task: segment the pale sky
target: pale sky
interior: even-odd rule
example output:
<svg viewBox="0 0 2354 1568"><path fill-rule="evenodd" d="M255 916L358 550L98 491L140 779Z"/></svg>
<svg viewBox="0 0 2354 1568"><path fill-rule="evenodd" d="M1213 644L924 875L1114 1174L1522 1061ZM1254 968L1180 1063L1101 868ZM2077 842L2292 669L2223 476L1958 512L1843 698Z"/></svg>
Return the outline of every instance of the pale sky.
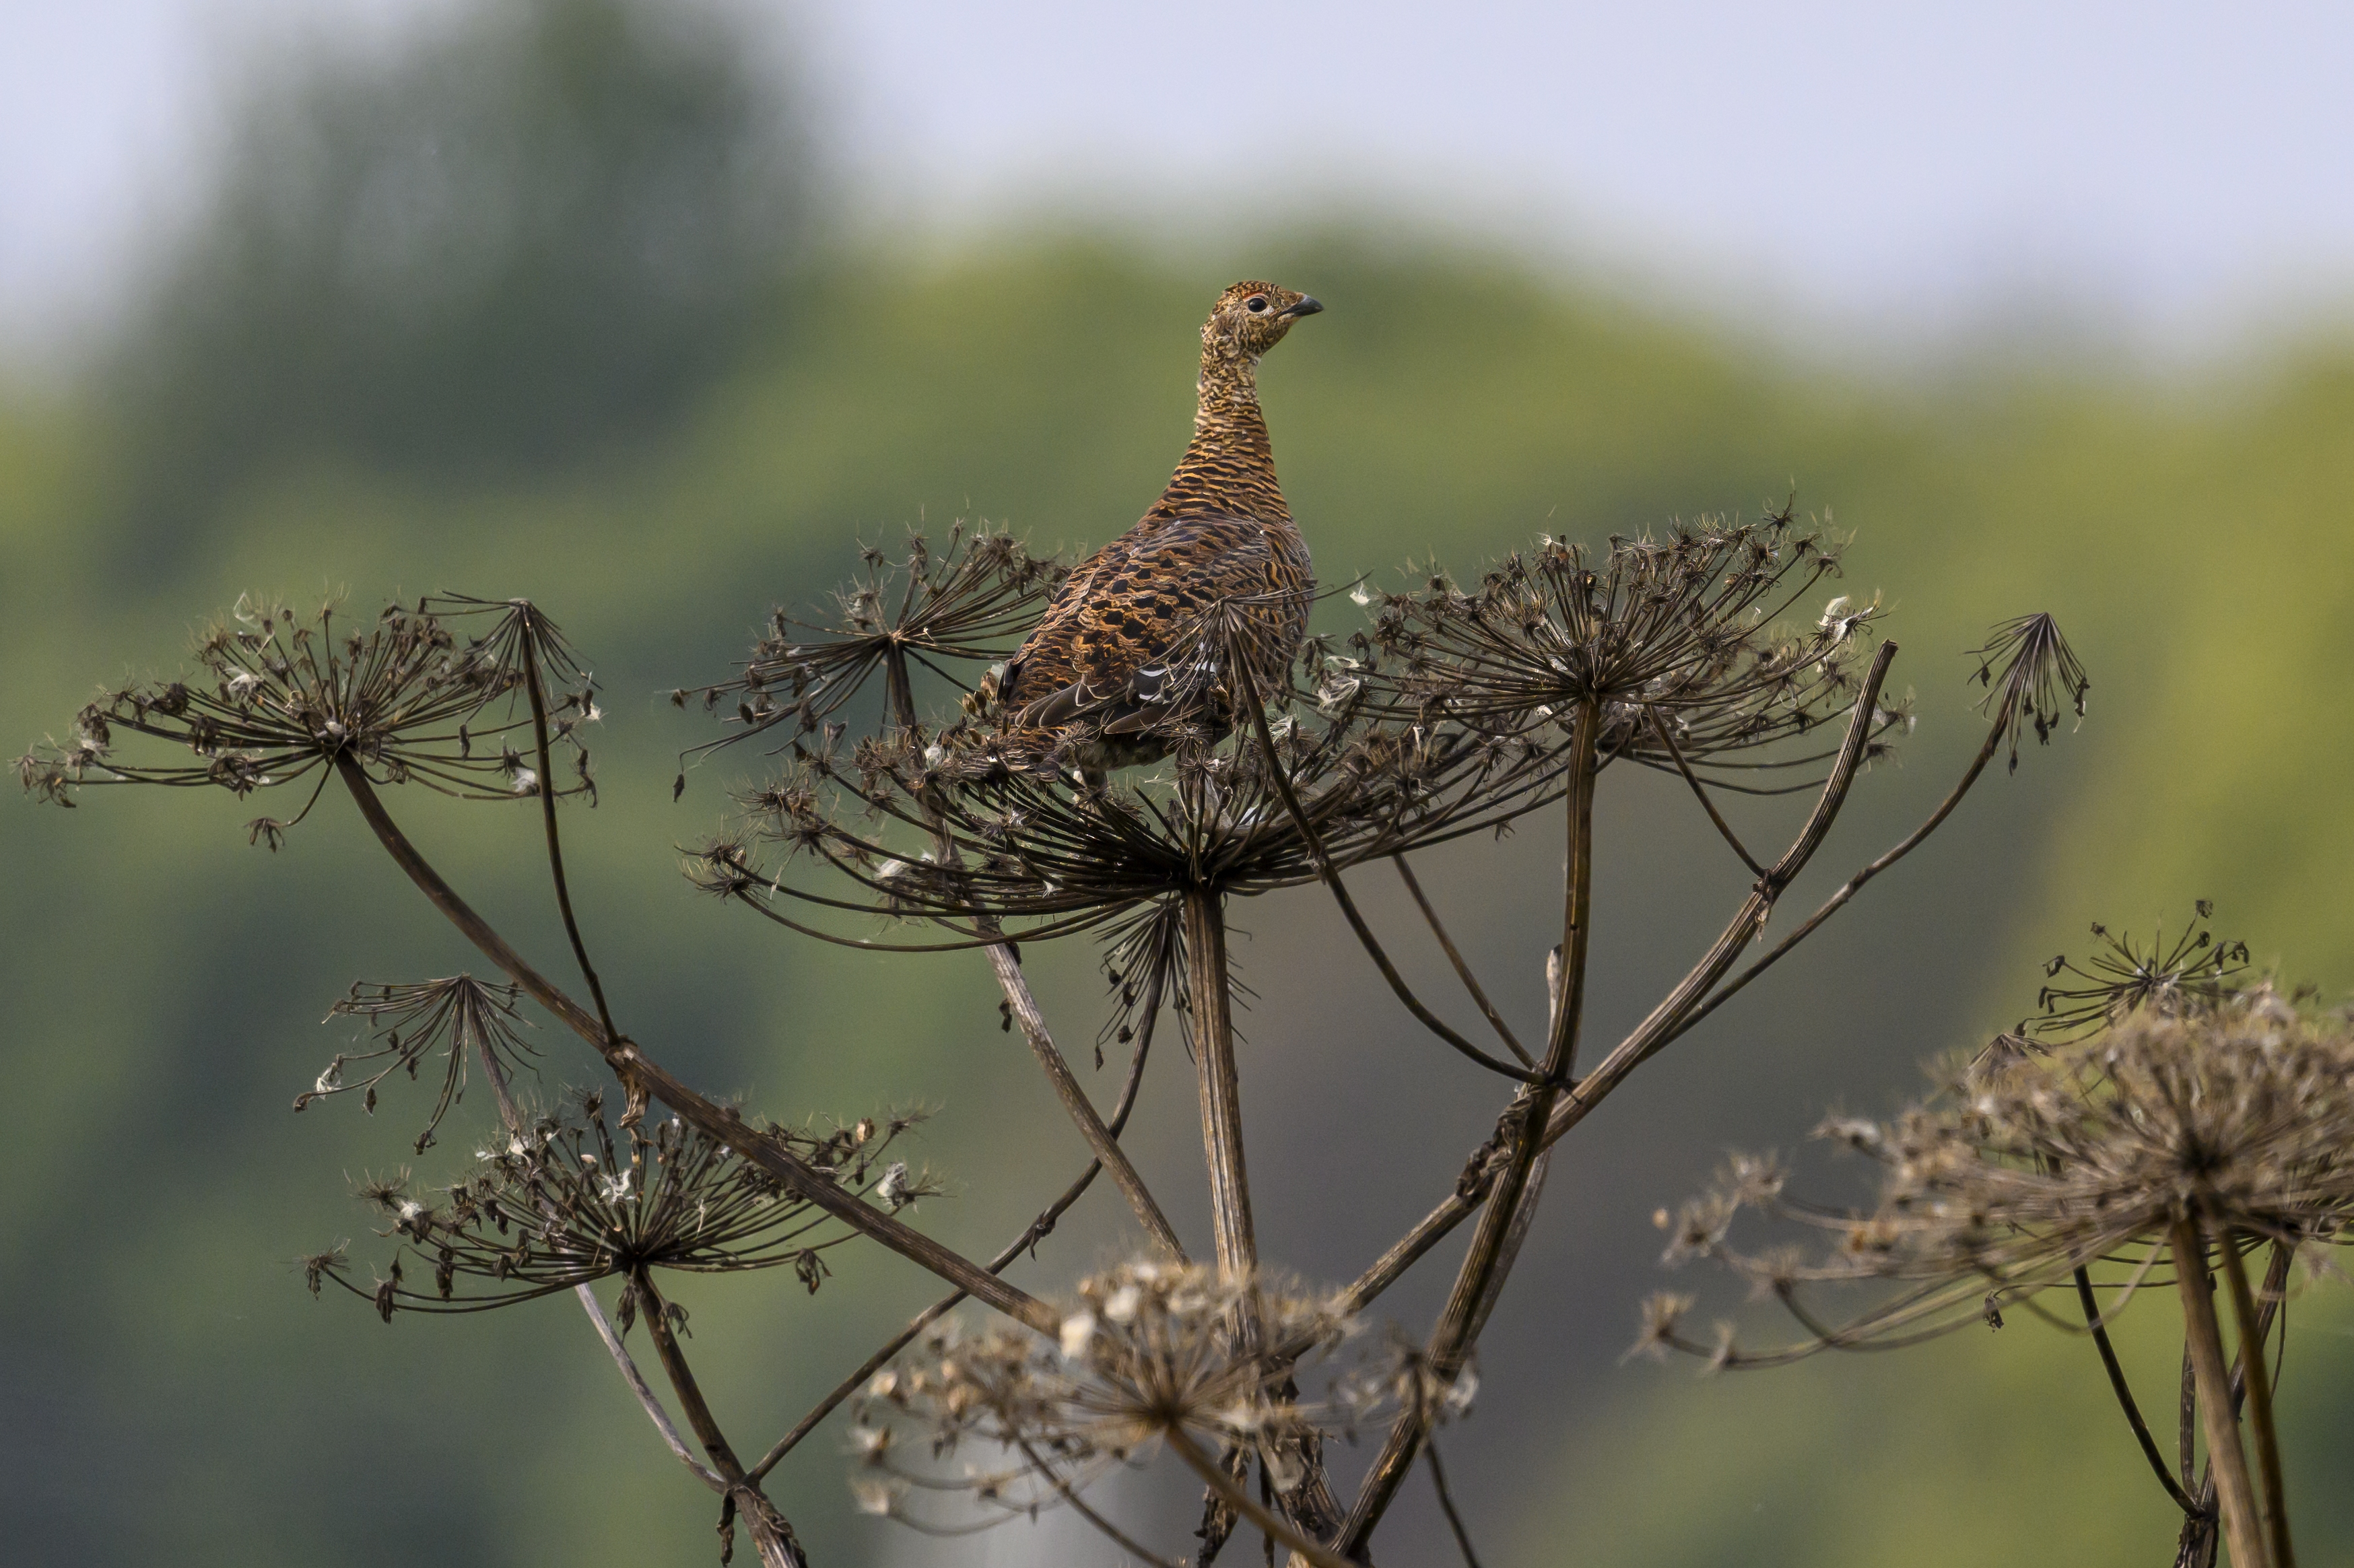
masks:
<svg viewBox="0 0 2354 1568"><path fill-rule="evenodd" d="M1873 331L1947 332L2019 302L2081 311L2104 329L2157 345L2211 342L2285 302L2354 300L2354 5L1973 0L1960 5L1697 0L1540 5L1259 0L1247 5L735 0L789 33L820 96L833 149L872 213L953 230L1043 207L1108 215L1161 234L1349 207L1402 210L1603 264L1611 272L1735 313L1794 310ZM219 135L221 90L253 38L386 39L469 0L0 0L0 347L55 347L118 298L148 238L200 188Z"/></svg>

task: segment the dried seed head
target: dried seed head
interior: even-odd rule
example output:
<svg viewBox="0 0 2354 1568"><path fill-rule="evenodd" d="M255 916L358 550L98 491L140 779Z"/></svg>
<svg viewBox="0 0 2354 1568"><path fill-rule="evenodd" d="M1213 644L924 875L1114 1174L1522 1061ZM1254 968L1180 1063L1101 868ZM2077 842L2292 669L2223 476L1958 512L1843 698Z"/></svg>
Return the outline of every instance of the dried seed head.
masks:
<svg viewBox="0 0 2354 1568"><path fill-rule="evenodd" d="M2020 617L1996 627L1986 646L1973 652L1980 662L1975 679L1988 691L1980 708L1992 714L1999 730L2009 741L2009 768L2016 772L2020 736L2031 726L2040 744L2047 744L2068 708L2082 721L2090 680L2050 614L2039 613Z"/></svg>
<svg viewBox="0 0 2354 1568"><path fill-rule="evenodd" d="M73 789L92 782L213 785L243 795L301 779L344 758L356 762L379 784L416 783L470 799L515 799L523 768L514 748L532 722L521 701L532 671L540 677L554 744L574 758L575 782L552 788L557 794L594 793L580 730L599 717L590 684L552 627L531 606L448 598L388 608L363 630L339 628L333 602L306 618L280 604L245 599L198 640L194 657L201 673L166 683L143 683L110 691L82 711L70 744L46 743L17 762L22 784L39 798L69 804ZM180 763L129 758L116 749L125 734L168 742L194 758ZM251 842L277 847L308 806L290 819L260 818L248 824ZM481 635L461 639L454 628L475 617L496 617Z"/></svg>
<svg viewBox="0 0 2354 1568"><path fill-rule="evenodd" d="M2125 1011L2070 999L2056 1011L2061 1043L1975 1058L1936 1097L1882 1124L1834 1117L1817 1130L1880 1167L1880 1198L1869 1211L1847 1212L1796 1202L1736 1161L1710 1192L1686 1205L1668 1258L1712 1257L1785 1304L1810 1335L1787 1351L1753 1354L1693 1343L1648 1321L1643 1343L1730 1358L1723 1364L1766 1365L1828 1348L1896 1342L1988 1321L2055 1287L2074 1287L2078 1269L2128 1269L2105 1311L2114 1316L2137 1283L2167 1259L2174 1228L2187 1221L2212 1245L2342 1244L2354 1232L2354 1022L2295 1006L2265 983L2228 991L2210 944L2182 942L2155 969L2176 979L2147 985L2153 965L2118 960ZM1828 1245L1812 1260L1785 1245L1746 1250L1727 1239L1744 1211L1826 1234ZM1801 1294L1840 1286L1861 1290L1868 1304L1834 1325ZM2195 951L2202 981L2181 984L2178 959Z"/></svg>
<svg viewBox="0 0 2354 1568"><path fill-rule="evenodd" d="M518 1011L519 987L488 984L463 974L420 983L355 982L348 996L334 1004L328 1017L361 1018L378 1044L373 1051L338 1054L309 1090L296 1096L292 1107L299 1112L318 1098L363 1088L372 1111L376 1085L403 1068L412 1079L426 1058L438 1054L443 1059L440 1089L426 1126L415 1142L419 1154L433 1142L436 1128L462 1094L470 1059L488 1057L493 1070L503 1075L523 1067L532 1050L520 1033L528 1024ZM365 1079L346 1080L344 1069L351 1064L379 1060L385 1065Z"/></svg>
<svg viewBox="0 0 2354 1568"><path fill-rule="evenodd" d="M1271 1476L1280 1476L1320 1416L1288 1393L1288 1375L1234 1349L1235 1320L1246 1299L1255 1302L1269 1340L1324 1347L1337 1342L1353 1325L1328 1301L1258 1282L1221 1282L1212 1269L1155 1259L1127 1264L1082 1281L1052 1341L1000 1320L970 1331L949 1319L934 1327L901 1362L871 1380L854 1406L859 1434L853 1442L862 1481L884 1477L932 1489L951 1485L1010 1514L1053 1504L1115 1465L1135 1462L1163 1435L1180 1430L1215 1451L1239 1446L1265 1456ZM903 1454L950 1460L976 1443L1008 1464L945 1477L898 1468Z"/></svg>
<svg viewBox="0 0 2354 1568"><path fill-rule="evenodd" d="M419 1191L406 1170L365 1180L355 1192L387 1224L381 1234L397 1239L388 1287L356 1286L339 1253L322 1255L315 1275L376 1298L379 1310L474 1311L511 1304L646 1267L722 1274L789 1265L811 1294L830 1273L822 1255L854 1236L727 1148L675 1118L647 1129L609 1126L595 1095L564 1115L543 1115L477 1151L472 1172L444 1189ZM881 1202L881 1179L867 1157L887 1146L901 1122L863 1150L848 1128L822 1135L769 1125L764 1132L854 1192ZM430 1290L400 1284L403 1255L430 1271ZM937 1191L937 1184L903 1177L907 1191ZM621 1304L624 1318L634 1315L633 1297Z"/></svg>

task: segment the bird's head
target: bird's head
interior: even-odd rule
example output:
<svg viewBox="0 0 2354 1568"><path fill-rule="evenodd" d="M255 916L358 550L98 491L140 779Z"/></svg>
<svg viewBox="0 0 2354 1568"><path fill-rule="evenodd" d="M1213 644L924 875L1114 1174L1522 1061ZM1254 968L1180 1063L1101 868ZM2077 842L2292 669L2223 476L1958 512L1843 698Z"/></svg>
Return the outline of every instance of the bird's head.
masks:
<svg viewBox="0 0 2354 1568"><path fill-rule="evenodd" d="M1203 329L1204 348L1224 356L1238 355L1255 360L1280 341L1296 320L1324 309L1315 298L1264 281L1248 280L1233 284L1223 292Z"/></svg>

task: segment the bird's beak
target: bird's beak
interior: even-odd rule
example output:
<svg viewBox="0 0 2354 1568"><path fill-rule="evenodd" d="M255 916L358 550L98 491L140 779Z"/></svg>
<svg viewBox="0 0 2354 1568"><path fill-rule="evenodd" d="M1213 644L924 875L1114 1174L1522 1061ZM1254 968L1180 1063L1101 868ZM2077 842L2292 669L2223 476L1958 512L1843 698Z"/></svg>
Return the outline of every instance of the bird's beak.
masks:
<svg viewBox="0 0 2354 1568"><path fill-rule="evenodd" d="M1324 308L1320 302L1311 296L1302 296L1296 303L1278 313L1279 320L1310 315L1320 313Z"/></svg>

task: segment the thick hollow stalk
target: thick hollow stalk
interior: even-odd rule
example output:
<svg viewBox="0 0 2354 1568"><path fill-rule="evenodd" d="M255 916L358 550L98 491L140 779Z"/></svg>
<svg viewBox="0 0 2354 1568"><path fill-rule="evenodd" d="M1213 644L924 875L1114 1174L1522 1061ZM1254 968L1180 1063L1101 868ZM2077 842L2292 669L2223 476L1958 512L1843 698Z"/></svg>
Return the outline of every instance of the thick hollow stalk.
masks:
<svg viewBox="0 0 2354 1568"><path fill-rule="evenodd" d="M2205 1259L2203 1243L2192 1220L2185 1219L2175 1223L2170 1234L2179 1291L2184 1306L2186 1342L2197 1383L2198 1401L2224 1531L2234 1568L2268 1568L2269 1561L2230 1388L2230 1378L2213 1300L2213 1284Z"/></svg>
<svg viewBox="0 0 2354 1568"><path fill-rule="evenodd" d="M2227 1234L2221 1250L2225 1281L2231 1294L2240 1347L2249 1420L2262 1472L2261 1507L2275 1568L2295 1568L2285 1498L2285 1484L2274 1418L2273 1382L2265 1365L2264 1333L2235 1236Z"/></svg>
<svg viewBox="0 0 2354 1568"><path fill-rule="evenodd" d="M1206 1162L1214 1217L1216 1260L1222 1280L1248 1279L1256 1271L1257 1260L1244 1150L1239 1083L1234 1053L1225 927L1220 896L1214 891L1197 888L1183 895L1183 938L1189 980L1186 1018L1196 1061ZM1248 1350L1257 1350L1256 1322L1246 1325Z"/></svg>
<svg viewBox="0 0 2354 1568"><path fill-rule="evenodd" d="M1555 1098L1568 1080L1580 1033L1592 919L1593 817L1602 708L1591 700L1578 707L1573 729L1566 806L1568 823L1561 953L1541 1078L1519 1096L1507 1157L1426 1349L1427 1361L1442 1387L1458 1374L1473 1347L1476 1326L1484 1321L1511 1262L1507 1249ZM1394 1424L1337 1543L1344 1555L1359 1554L1407 1475L1424 1434L1422 1421L1403 1416Z"/></svg>
<svg viewBox="0 0 2354 1568"><path fill-rule="evenodd" d="M1214 890L1195 889L1185 895L1181 913L1188 975L1187 1022L1195 1054L1218 1268L1222 1279L1249 1279L1257 1273L1257 1256L1244 1149L1239 1081L1235 1064L1222 899ZM1337 1525L1341 1514L1326 1477L1319 1441L1311 1435L1299 1442L1304 1479L1280 1498L1281 1505L1305 1530L1320 1533ZM1256 1356L1265 1348L1256 1296L1246 1290L1235 1328L1237 1353Z"/></svg>
<svg viewBox="0 0 2354 1568"><path fill-rule="evenodd" d="M1060 1314L1045 1303L991 1275L980 1265L872 1207L727 1109L724 1109L675 1077L628 1040L611 1040L598 1019L543 976L444 881L393 822L357 760L345 753L336 757L337 772L379 842L428 899L493 962L572 1031L596 1048L624 1083L635 1083L692 1126L737 1152L801 1198L957 1287L986 1305L1049 1336L1059 1331Z"/></svg>

